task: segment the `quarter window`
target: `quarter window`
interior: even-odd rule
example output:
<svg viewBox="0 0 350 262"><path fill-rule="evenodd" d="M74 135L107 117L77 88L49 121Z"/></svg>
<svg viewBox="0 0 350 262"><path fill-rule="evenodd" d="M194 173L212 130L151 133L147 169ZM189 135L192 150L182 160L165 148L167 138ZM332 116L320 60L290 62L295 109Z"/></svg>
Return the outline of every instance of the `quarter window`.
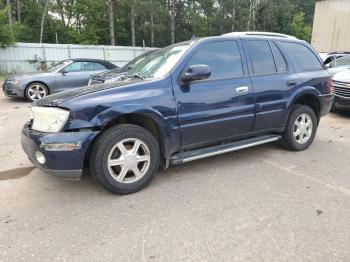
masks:
<svg viewBox="0 0 350 262"><path fill-rule="evenodd" d="M270 42L272 44L270 44L273 55L275 62L275 63L277 70L278 73L282 73L287 72L287 66L285 60L280 51L275 44L276 43Z"/></svg>
<svg viewBox="0 0 350 262"><path fill-rule="evenodd" d="M303 70L307 71L314 70L318 70L322 69L322 66L320 62L316 56L310 49L303 45L298 43L286 42L282 42L285 48L293 61Z"/></svg>
<svg viewBox="0 0 350 262"><path fill-rule="evenodd" d="M243 76L242 61L238 45L236 41L224 41L220 42L216 42L210 43L200 49L194 54L189 63L188 66L202 64L210 66L211 72L210 79L217 79L239 77Z"/></svg>
<svg viewBox="0 0 350 262"><path fill-rule="evenodd" d="M247 44L251 58L254 74L266 74L277 73L276 68L274 60L268 41L262 40L248 40Z"/></svg>

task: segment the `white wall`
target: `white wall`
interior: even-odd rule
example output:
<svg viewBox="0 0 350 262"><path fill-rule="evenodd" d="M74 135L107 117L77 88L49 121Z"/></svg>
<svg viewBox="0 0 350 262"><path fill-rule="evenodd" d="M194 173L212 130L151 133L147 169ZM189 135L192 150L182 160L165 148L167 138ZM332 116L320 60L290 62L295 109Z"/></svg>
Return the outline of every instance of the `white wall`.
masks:
<svg viewBox="0 0 350 262"><path fill-rule="evenodd" d="M83 45L51 44L27 43L16 43L16 45L4 49L0 49L0 73L2 74L20 72L32 72L37 70L39 63L31 64L29 60L39 60L46 61L48 66L59 61L71 58L88 58L105 59L119 66L123 65L137 56L152 48L133 47L125 46L105 46Z"/></svg>

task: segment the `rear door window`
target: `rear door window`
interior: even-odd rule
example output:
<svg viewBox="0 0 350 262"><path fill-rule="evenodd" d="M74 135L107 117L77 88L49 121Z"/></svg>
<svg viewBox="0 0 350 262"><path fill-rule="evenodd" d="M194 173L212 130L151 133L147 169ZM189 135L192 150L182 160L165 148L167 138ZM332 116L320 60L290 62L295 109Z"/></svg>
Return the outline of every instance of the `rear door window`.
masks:
<svg viewBox="0 0 350 262"><path fill-rule="evenodd" d="M200 48L192 57L188 65L188 66L200 64L208 65L210 67L211 71L210 79L219 79L228 78L239 77L243 76L242 61L238 45L236 41L223 41L221 42L216 42L210 43Z"/></svg>
<svg viewBox="0 0 350 262"><path fill-rule="evenodd" d="M264 40L249 40L246 42L248 47L252 63L254 74L258 75L263 74L270 74L275 73L277 72L274 60L268 41Z"/></svg>
<svg viewBox="0 0 350 262"><path fill-rule="evenodd" d="M301 44L292 42L282 42L283 45L287 51L290 57L302 70L309 71L314 70L318 70L322 69L322 66L320 62L314 53L307 47Z"/></svg>

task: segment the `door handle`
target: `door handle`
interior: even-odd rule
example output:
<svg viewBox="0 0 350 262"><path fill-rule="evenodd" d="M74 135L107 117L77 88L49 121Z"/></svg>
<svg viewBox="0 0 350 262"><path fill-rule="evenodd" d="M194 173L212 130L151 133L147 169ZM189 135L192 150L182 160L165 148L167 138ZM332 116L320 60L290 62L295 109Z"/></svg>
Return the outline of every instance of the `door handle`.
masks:
<svg viewBox="0 0 350 262"><path fill-rule="evenodd" d="M249 90L248 86L240 86L242 87L237 87L236 90L237 93L244 93L248 91Z"/></svg>

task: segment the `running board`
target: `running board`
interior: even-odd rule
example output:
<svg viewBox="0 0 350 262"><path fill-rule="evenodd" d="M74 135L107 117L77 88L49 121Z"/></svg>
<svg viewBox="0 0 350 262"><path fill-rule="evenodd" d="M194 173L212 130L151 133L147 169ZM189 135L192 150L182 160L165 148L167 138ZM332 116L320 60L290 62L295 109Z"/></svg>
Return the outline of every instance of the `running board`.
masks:
<svg viewBox="0 0 350 262"><path fill-rule="evenodd" d="M276 141L282 138L280 135L264 135L251 138L230 143L220 144L222 145L213 146L205 148L182 152L174 155L170 159L170 164L179 164L188 162L208 157L225 153L236 151L247 148L259 145Z"/></svg>

